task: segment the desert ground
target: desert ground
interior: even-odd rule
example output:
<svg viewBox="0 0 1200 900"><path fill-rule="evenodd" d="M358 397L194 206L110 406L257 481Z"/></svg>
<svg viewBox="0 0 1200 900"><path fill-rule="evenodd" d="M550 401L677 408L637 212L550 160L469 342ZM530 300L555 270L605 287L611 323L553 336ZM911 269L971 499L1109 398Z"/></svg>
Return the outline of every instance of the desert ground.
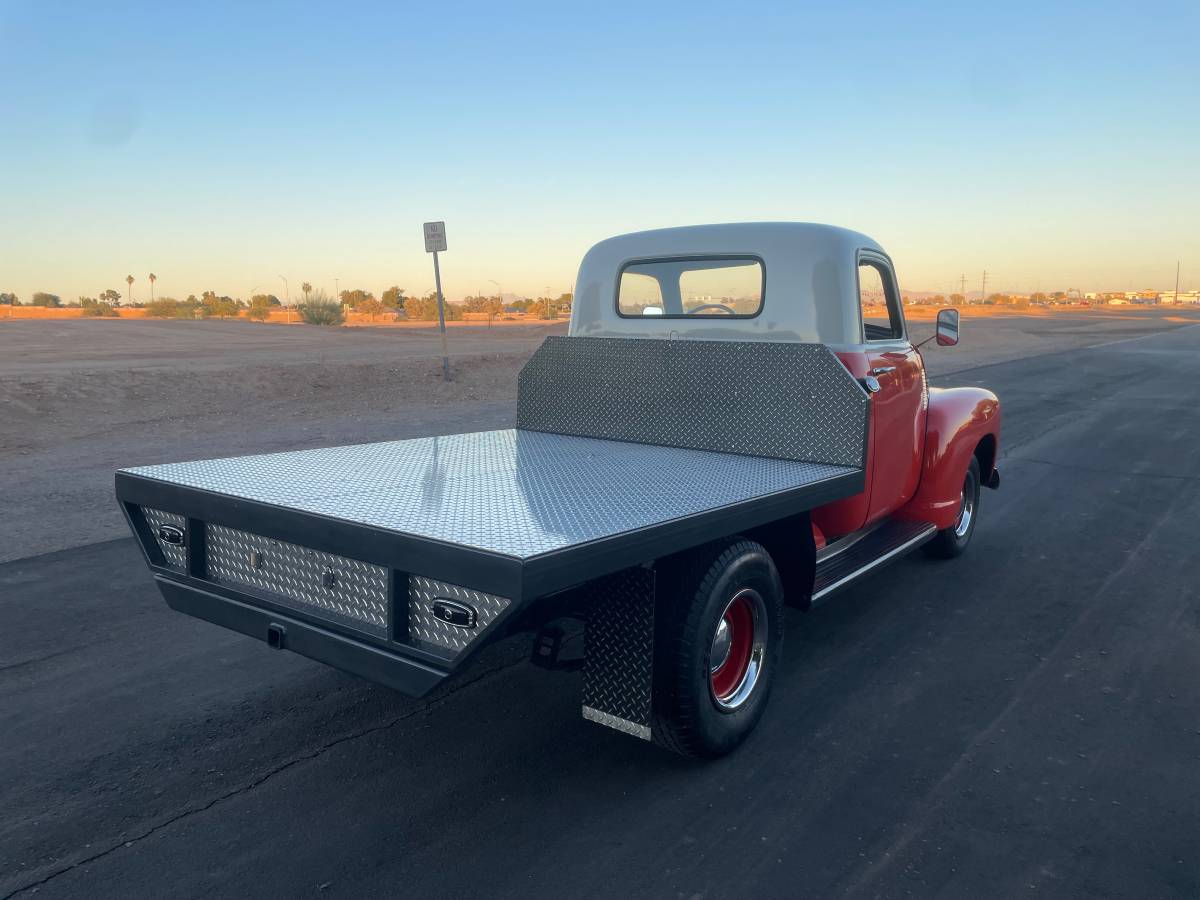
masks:
<svg viewBox="0 0 1200 900"><path fill-rule="evenodd" d="M1194 897L1200 894L1200 616L1197 612L1200 412L1200 313L1168 310L1074 311L964 319L960 347L926 349L933 385L985 384L1004 401L1000 491L985 493L973 546L957 561L901 560L811 613L788 612L785 657L766 718L737 754L711 764L692 764L579 719L579 675L532 669L526 642L492 646L464 678L419 701L166 609L111 498L113 470L128 465L511 426L517 370L543 336L566 326L459 327L450 334L455 381L443 385L435 330L289 328L230 322L0 320L0 801L0 897L193 895L410 896L604 897L965 896ZM933 332L931 321L914 321L914 338Z"/></svg>

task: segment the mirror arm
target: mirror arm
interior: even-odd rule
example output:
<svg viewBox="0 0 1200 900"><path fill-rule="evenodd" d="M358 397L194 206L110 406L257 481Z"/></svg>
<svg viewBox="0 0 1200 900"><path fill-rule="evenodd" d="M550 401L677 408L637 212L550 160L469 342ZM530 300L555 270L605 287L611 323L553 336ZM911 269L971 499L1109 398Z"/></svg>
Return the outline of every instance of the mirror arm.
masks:
<svg viewBox="0 0 1200 900"><path fill-rule="evenodd" d="M914 350L918 350L926 344L938 337L935 329L935 333L929 337L914 346Z"/></svg>

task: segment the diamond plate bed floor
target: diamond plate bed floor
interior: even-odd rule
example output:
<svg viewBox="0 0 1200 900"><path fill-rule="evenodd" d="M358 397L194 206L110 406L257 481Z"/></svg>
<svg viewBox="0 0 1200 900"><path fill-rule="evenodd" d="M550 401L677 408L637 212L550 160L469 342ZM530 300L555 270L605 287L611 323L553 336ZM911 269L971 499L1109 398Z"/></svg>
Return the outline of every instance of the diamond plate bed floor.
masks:
<svg viewBox="0 0 1200 900"><path fill-rule="evenodd" d="M857 468L517 430L504 430L123 469L123 473L474 548L521 559L857 473Z"/></svg>

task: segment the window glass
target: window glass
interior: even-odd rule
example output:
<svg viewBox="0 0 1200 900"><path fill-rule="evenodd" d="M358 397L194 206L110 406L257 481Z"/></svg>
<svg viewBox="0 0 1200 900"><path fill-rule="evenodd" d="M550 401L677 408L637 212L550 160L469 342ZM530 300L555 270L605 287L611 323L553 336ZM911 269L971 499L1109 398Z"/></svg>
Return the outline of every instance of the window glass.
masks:
<svg viewBox="0 0 1200 900"><path fill-rule="evenodd" d="M880 265L863 260L859 265L859 288L864 337L865 341L895 340L904 337L903 324L894 288L889 274Z"/></svg>
<svg viewBox="0 0 1200 900"><path fill-rule="evenodd" d="M620 284L619 309L623 315L661 315L663 311L663 302L658 280L648 275L627 270L622 273Z"/></svg>
<svg viewBox="0 0 1200 900"><path fill-rule="evenodd" d="M689 258L645 261L628 265L621 272L618 293L618 313L623 316L663 315L677 317L751 317L762 309L764 275L761 261L745 258Z"/></svg>

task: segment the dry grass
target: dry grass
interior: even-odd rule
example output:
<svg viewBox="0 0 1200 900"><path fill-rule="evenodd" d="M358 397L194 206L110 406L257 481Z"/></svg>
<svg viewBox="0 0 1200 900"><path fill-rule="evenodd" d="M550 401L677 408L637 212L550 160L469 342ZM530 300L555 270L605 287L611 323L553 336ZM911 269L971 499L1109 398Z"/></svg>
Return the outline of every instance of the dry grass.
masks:
<svg viewBox="0 0 1200 900"><path fill-rule="evenodd" d="M69 320L84 318L82 309L73 307L55 308L24 306L10 307L0 307L0 322L6 318L25 319ZM426 328L436 326L436 321L396 319L390 312L373 317L350 310L345 325L357 327ZM506 326L535 324L544 321L537 316L515 314L493 319L490 324L486 314L465 313L461 319L447 322L447 327L477 326L482 325ZM273 307L265 324L303 324L298 311ZM119 319L146 319L145 309L121 307L117 309ZM242 310L236 318L247 320L247 310Z"/></svg>

